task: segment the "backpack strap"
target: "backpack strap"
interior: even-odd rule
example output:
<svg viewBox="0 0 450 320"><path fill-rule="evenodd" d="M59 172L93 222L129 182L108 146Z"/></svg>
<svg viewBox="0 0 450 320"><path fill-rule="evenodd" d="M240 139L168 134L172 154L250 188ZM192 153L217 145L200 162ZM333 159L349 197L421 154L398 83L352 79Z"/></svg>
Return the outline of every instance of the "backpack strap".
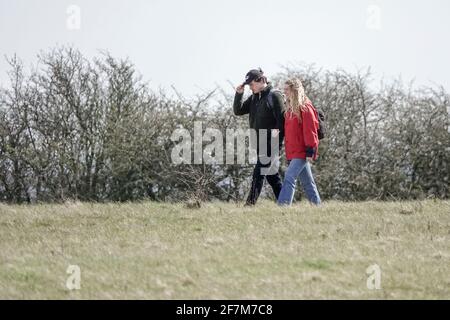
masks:
<svg viewBox="0 0 450 320"><path fill-rule="evenodd" d="M273 103L274 96L273 96L275 92L280 93L281 95L281 91L276 89L271 89L268 94L267 97L267 101L270 108L271 109L273 110L274 101Z"/></svg>

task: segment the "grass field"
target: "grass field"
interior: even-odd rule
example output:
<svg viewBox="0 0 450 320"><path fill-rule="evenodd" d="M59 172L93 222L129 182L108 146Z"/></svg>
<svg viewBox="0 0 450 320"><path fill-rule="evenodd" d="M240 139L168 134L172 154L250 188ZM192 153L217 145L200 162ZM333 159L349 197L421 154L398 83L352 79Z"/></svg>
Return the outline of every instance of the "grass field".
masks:
<svg viewBox="0 0 450 320"><path fill-rule="evenodd" d="M283 209L268 201L262 201L254 208L244 208L233 203L206 203L199 209L188 209L182 204L170 204L149 202L117 204L68 203L60 205L0 206L0 299L315 299L335 298L350 299L450 299L450 201L427 200L419 202L369 202L353 203L327 202L322 207L316 208L304 203ZM381 290L368 290L366 269L375 263L381 268ZM66 285L68 265L78 265L81 272L81 289L69 290Z"/></svg>

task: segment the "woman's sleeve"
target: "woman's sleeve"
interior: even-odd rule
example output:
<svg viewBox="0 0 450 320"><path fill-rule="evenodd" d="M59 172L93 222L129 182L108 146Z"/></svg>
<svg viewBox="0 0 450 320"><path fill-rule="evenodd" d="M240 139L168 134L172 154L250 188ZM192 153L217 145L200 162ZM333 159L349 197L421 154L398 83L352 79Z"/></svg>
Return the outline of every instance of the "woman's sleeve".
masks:
<svg viewBox="0 0 450 320"><path fill-rule="evenodd" d="M306 111L302 113L303 120L302 118L303 124L303 132L304 140L306 148L306 157L314 157L317 151L319 141L317 133L318 127L318 122L317 117L315 112L312 108L308 108Z"/></svg>

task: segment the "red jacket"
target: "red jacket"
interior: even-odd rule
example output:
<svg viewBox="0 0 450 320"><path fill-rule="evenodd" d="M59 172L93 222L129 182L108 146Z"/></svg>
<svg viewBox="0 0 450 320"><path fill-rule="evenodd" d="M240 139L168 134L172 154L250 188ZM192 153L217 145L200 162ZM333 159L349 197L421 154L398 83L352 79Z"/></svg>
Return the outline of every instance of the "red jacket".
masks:
<svg viewBox="0 0 450 320"><path fill-rule="evenodd" d="M302 122L299 123L297 116L290 112L286 112L285 117L285 147L286 157L289 161L295 158L305 159L308 157L317 158L317 153L319 142L317 132L319 125L317 113L311 102L306 102L306 110L301 112Z"/></svg>

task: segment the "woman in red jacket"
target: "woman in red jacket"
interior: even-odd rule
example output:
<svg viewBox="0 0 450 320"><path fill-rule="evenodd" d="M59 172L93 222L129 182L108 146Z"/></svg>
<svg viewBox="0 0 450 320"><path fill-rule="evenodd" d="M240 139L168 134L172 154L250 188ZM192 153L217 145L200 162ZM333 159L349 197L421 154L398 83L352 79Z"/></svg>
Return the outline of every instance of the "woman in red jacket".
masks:
<svg viewBox="0 0 450 320"><path fill-rule="evenodd" d="M285 147L286 157L289 162L282 188L278 200L278 205L291 205L293 200L297 178L299 178L304 189L306 196L311 203L319 205L321 201L312 173L310 163L317 158L317 153L319 141L317 132L319 125L317 112L309 99L305 94L304 88L300 80L294 78L285 82L284 92L286 97L286 103L285 122L284 126L285 132Z"/></svg>

